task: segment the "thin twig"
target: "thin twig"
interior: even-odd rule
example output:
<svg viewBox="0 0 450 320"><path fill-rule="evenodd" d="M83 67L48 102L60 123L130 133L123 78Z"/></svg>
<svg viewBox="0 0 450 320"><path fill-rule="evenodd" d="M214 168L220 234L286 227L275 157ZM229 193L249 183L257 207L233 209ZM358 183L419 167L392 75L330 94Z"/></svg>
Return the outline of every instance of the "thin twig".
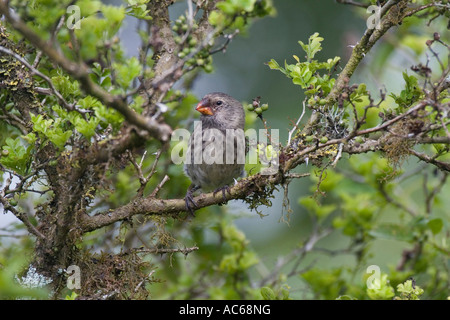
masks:
<svg viewBox="0 0 450 320"><path fill-rule="evenodd" d="M390 203L395 206L409 213L412 217L416 217L417 216L417 212L395 200L389 195L385 188L385 184L384 183L380 183L379 186L379 190L381 194L385 199L388 203Z"/></svg>
<svg viewBox="0 0 450 320"><path fill-rule="evenodd" d="M144 248L132 249L132 252L139 253L153 253L157 254L172 253L182 253L186 255L190 253L199 249L199 247L195 246L194 247L186 248Z"/></svg>
<svg viewBox="0 0 450 320"><path fill-rule="evenodd" d="M343 145L345 144L341 143L340 143L338 148L338 152L336 156L331 165L334 167L335 167L337 163L342 156Z"/></svg>
<svg viewBox="0 0 450 320"><path fill-rule="evenodd" d="M157 194L163 186L168 180L170 180L169 176L167 175L165 175L161 182L160 182L151 194L150 197L156 197Z"/></svg>
<svg viewBox="0 0 450 320"><path fill-rule="evenodd" d="M350 0L336 0L337 3L348 5L351 5L364 8L367 8L371 5L369 4L365 4Z"/></svg>
<svg viewBox="0 0 450 320"><path fill-rule="evenodd" d="M413 149L410 149L409 152L418 158L423 161L434 165L441 170L448 172L450 172L450 163L448 163L441 161L436 160L435 157L431 157L428 155L427 154L418 152Z"/></svg>
<svg viewBox="0 0 450 320"><path fill-rule="evenodd" d="M390 126L395 123L404 118L408 115L417 111L425 107L432 102L428 101L429 100L426 100L422 101L412 108L410 108L407 112L403 113L392 119L383 123L378 126L371 128L359 131L355 134L360 135L364 135L370 133L371 133L382 130Z"/></svg>
<svg viewBox="0 0 450 320"><path fill-rule="evenodd" d="M239 33L239 29L237 29L232 33L224 36L226 40L223 44L223 45L215 49L210 51L209 54L212 55L219 52L224 52L229 44L235 36Z"/></svg>
<svg viewBox="0 0 450 320"><path fill-rule="evenodd" d="M34 235L42 240L45 240L46 238L30 221L26 215L26 214L17 210L11 205L9 203L3 196L0 196L0 202L3 206L5 211L9 211L21 221L26 227L29 233L33 234Z"/></svg>
<svg viewBox="0 0 450 320"><path fill-rule="evenodd" d="M288 140L287 144L289 147L291 139L293 134L298 128L298 126L302 119L305 113L306 108L305 103L306 99L304 99L302 104L303 106L302 112L300 116L295 124L295 125L289 132L288 136Z"/></svg>

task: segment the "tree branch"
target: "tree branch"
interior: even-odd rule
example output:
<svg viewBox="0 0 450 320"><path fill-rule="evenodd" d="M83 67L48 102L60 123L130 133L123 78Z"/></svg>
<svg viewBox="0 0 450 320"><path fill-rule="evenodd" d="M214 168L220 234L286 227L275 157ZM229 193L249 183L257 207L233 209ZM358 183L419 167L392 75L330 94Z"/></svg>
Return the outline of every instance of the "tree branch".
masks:
<svg viewBox="0 0 450 320"><path fill-rule="evenodd" d="M393 26L397 24L397 21L388 17L390 16L384 16L392 6L400 2L408 2L404 0L389 0L381 9L380 16L384 17L380 22L380 28L367 29L359 42L355 46L349 59L343 70L339 75L330 93L327 97L329 104L334 103L337 99L339 94L348 83L349 80L360 63L376 42Z"/></svg>
<svg viewBox="0 0 450 320"><path fill-rule="evenodd" d="M336 2L342 4L351 5L364 8L368 8L370 6L370 2L369 4L360 3L352 0L336 0Z"/></svg>
<svg viewBox="0 0 450 320"><path fill-rule="evenodd" d="M81 215L80 225L83 232L88 232L111 224L115 222L127 219L137 214L158 215L178 214L182 212L186 212L186 205L184 199L157 199L151 195L145 198L139 198L127 204L115 209L93 216L89 216L86 214ZM241 180L234 186L230 188L230 192L225 194L226 201L236 199L244 199L256 192L260 192L266 186L270 185L274 186L281 183L285 178L281 171L276 174L268 176L257 174ZM223 203L224 199L222 193L215 194L213 192L201 194L193 199L197 204L197 209L217 204Z"/></svg>
<svg viewBox="0 0 450 320"><path fill-rule="evenodd" d="M173 253L177 253L179 252L185 254L183 255L187 255L190 253L199 249L199 247L195 246L194 247L184 248L152 248L146 249L148 248L142 248L132 249L131 251L134 253L149 253L158 254Z"/></svg>
<svg viewBox="0 0 450 320"><path fill-rule="evenodd" d="M418 158L423 161L434 165L440 169L444 171L450 172L450 163L448 163L436 160L434 157L430 157L430 156L424 153L420 153L420 152L413 150L415 149L410 149L410 153Z"/></svg>

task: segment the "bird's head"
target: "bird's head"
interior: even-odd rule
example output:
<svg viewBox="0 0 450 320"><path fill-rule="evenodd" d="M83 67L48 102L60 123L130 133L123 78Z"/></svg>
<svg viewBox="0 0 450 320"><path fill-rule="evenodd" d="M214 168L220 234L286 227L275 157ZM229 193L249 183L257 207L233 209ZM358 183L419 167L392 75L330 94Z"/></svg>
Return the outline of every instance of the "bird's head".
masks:
<svg viewBox="0 0 450 320"><path fill-rule="evenodd" d="M241 103L232 97L223 93L215 92L206 95L197 105L196 110L202 114L201 118L204 124L219 128L220 129L234 129L238 128L243 129L245 121L245 113Z"/></svg>

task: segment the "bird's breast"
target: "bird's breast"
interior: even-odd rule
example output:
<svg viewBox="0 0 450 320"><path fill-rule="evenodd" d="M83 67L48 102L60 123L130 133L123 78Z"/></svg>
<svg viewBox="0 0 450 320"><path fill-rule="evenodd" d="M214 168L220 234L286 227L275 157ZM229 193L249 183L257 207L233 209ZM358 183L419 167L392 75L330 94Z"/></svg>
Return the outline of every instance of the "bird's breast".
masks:
<svg viewBox="0 0 450 320"><path fill-rule="evenodd" d="M232 184L234 179L239 177L243 173L245 162L245 138L243 133L237 133L232 130L223 131L215 128L203 128L202 135L192 135L188 146L187 159L185 166L185 172L191 179L193 183L200 186L205 190L213 190L223 186Z"/></svg>

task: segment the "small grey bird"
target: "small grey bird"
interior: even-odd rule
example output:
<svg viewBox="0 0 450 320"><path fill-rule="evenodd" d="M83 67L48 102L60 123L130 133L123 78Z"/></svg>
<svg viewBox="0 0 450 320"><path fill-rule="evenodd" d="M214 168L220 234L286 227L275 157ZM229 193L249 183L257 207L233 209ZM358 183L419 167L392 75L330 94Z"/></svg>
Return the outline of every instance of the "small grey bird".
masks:
<svg viewBox="0 0 450 320"><path fill-rule="evenodd" d="M198 104L196 110L202 114L200 120L189 140L186 161L184 167L185 172L192 182L187 191L185 201L187 210L193 215L194 211L191 205L197 206L193 199L193 193L200 188L205 192L214 191L215 194L221 190L225 201L225 190L229 191L229 187L235 179L243 175L245 162L245 139L244 135L245 113L241 103L229 95L217 92L207 94Z"/></svg>

